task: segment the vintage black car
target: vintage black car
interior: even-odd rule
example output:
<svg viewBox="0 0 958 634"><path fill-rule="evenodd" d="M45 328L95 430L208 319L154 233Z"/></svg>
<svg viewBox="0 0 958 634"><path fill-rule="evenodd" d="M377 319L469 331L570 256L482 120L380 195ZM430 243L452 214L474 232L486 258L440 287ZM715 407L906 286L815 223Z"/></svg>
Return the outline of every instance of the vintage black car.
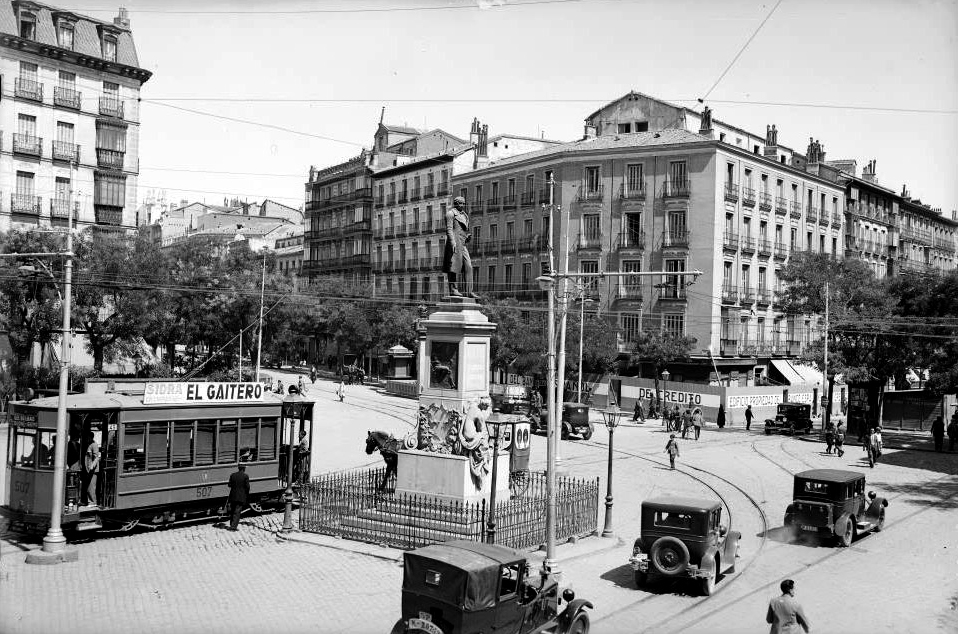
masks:
<svg viewBox="0 0 958 634"><path fill-rule="evenodd" d="M812 432L811 405L799 403L778 403L775 419L765 419L765 434L770 435L775 431L787 432L791 435L808 433Z"/></svg>
<svg viewBox="0 0 958 634"><path fill-rule="evenodd" d="M701 593L706 596L713 594L718 575L734 571L741 533L729 530L721 521L722 506L719 502L705 499L670 497L662 497L643 501L641 508L641 535L634 543L631 561L636 586L642 588L652 575L673 578L690 578L698 581Z"/></svg>
<svg viewBox="0 0 958 634"><path fill-rule="evenodd" d="M589 440L592 436L594 428L589 419L589 406L581 403L563 402L560 437L565 440L574 434L578 435L584 440ZM548 422L548 410L544 407L541 411L540 419L537 425L533 427L533 432L546 429Z"/></svg>
<svg viewBox="0 0 958 634"><path fill-rule="evenodd" d="M588 600L577 599L570 588L561 593L554 577L532 573L524 553L503 546L467 541L452 541L424 547L404 554L404 573L402 593L402 618L393 626L392 634L415 632L431 634L474 634L493 632L507 634L533 634L548 631L557 634L588 634L590 622L586 608L594 607Z"/></svg>
<svg viewBox="0 0 958 634"><path fill-rule="evenodd" d="M835 539L840 546L848 547L856 536L870 531L881 532L885 521L885 509L888 505L887 499L876 495L874 490L865 495L865 475L859 472L833 469L815 469L798 473L794 477L794 501L786 508L784 525L795 538L805 533L815 533L824 538Z"/></svg>

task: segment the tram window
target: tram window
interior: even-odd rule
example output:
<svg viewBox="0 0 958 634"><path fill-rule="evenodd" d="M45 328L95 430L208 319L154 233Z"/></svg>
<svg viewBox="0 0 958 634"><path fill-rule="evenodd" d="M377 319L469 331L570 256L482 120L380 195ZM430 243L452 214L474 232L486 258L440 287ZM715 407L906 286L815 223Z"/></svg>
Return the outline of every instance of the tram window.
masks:
<svg viewBox="0 0 958 634"><path fill-rule="evenodd" d="M56 433L55 431L40 431L40 438L38 462L38 468L46 470L50 470L54 469Z"/></svg>
<svg viewBox="0 0 958 634"><path fill-rule="evenodd" d="M242 421L240 432L240 444L239 453L241 462L257 461L257 429L258 421L253 420L251 421Z"/></svg>
<svg viewBox="0 0 958 634"><path fill-rule="evenodd" d="M259 460L274 460L276 457L276 440L277 420L262 420L260 429Z"/></svg>
<svg viewBox="0 0 958 634"><path fill-rule="evenodd" d="M146 425L143 423L129 423L123 427L124 436L123 445L123 469L124 473L145 471L145 439Z"/></svg>
<svg viewBox="0 0 958 634"><path fill-rule="evenodd" d="M234 420L222 420L220 424L217 446L217 463L235 463L237 460L236 452L237 446L237 422Z"/></svg>
<svg viewBox="0 0 958 634"><path fill-rule="evenodd" d="M147 449L147 469L152 470L165 469L169 468L169 422L150 422L149 427Z"/></svg>
<svg viewBox="0 0 958 634"><path fill-rule="evenodd" d="M19 430L14 434L12 446L13 465L16 466L34 468L36 459L36 437L37 433L35 429L29 429Z"/></svg>
<svg viewBox="0 0 958 634"><path fill-rule="evenodd" d="M172 468L188 467L192 466L193 462L192 454L193 450L193 421L174 421L173 426L172 449Z"/></svg>
<svg viewBox="0 0 958 634"><path fill-rule="evenodd" d="M196 439L196 456L195 463L197 466L206 465L213 465L215 456L215 446L216 424L216 420L202 420L197 422Z"/></svg>

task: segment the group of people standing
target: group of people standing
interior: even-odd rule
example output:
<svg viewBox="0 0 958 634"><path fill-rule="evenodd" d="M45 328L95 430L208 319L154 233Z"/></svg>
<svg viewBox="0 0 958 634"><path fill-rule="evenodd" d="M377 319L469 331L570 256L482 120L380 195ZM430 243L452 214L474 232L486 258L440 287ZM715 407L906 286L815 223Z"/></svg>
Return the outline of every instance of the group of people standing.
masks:
<svg viewBox="0 0 958 634"><path fill-rule="evenodd" d="M695 440L699 439L704 421L704 416L700 407L686 407L685 411L680 411L678 404L673 404L671 408L665 406L661 413L662 424L666 426L667 431L680 431L683 438L687 438L689 431L693 431ZM645 412L641 399L636 399L632 421L640 421L644 423L646 419ZM656 404L651 397L649 403L649 418L656 418L658 413ZM724 410L719 413L723 414Z"/></svg>
<svg viewBox="0 0 958 634"><path fill-rule="evenodd" d="M943 452L944 440L946 430L942 416L937 416L930 429L934 440L935 452ZM958 444L958 409L952 415L950 423L947 428L947 433L949 440L949 451L953 452Z"/></svg>

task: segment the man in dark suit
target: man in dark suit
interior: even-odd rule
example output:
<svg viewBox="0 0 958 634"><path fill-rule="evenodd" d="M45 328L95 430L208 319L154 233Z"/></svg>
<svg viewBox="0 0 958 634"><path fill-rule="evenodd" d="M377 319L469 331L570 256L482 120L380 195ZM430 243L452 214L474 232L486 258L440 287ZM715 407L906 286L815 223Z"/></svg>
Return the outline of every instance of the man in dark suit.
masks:
<svg viewBox="0 0 958 634"><path fill-rule="evenodd" d="M230 530L237 531L241 513L247 502L250 490L250 482L249 477L245 472L245 464L240 463L236 472L232 473L229 479L229 487L230 491L228 499L230 518Z"/></svg>

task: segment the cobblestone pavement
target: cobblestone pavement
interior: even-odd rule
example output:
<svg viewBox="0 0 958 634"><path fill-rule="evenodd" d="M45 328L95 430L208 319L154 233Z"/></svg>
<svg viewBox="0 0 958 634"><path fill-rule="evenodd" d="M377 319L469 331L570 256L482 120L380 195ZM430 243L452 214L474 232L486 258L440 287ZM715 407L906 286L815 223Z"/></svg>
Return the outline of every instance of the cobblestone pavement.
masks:
<svg viewBox="0 0 958 634"><path fill-rule="evenodd" d="M765 608L782 578L791 577L817 632L958 632L958 586L955 533L958 502L958 460L955 455L889 450L875 468L869 470L859 447L847 446L844 458L823 454L822 447L793 438L706 428L700 441L682 441L677 471L670 471L663 451L667 435L658 423L622 424L615 433L613 539L592 537L557 548L564 583L595 604L593 632L766 632ZM308 543L276 540L283 514L246 518L237 534L207 523L156 532L98 539L79 544L80 561L53 567L27 566L16 544L0 542L0 633L221 632L388 632L400 613L401 552L382 548L386 556L370 556L368 547L343 540L317 538ZM715 596L703 599L682 583L660 584L636 590L627 563L638 528L640 500L659 494L722 496L732 514L732 528L744 534L736 572L719 581ZM823 466L865 471L869 488L891 499L886 529L843 549L816 543L789 543L781 533L782 515L790 499L793 472ZM416 402L382 395L369 387L354 386L345 404L334 400L332 382L318 380L309 392L317 401L316 472L382 464L378 456L365 456L361 447L367 428L405 433ZM599 425L591 441L560 442L563 468L572 476L601 479L604 493L608 451L606 432ZM545 437L532 438L532 470L545 466Z"/></svg>

